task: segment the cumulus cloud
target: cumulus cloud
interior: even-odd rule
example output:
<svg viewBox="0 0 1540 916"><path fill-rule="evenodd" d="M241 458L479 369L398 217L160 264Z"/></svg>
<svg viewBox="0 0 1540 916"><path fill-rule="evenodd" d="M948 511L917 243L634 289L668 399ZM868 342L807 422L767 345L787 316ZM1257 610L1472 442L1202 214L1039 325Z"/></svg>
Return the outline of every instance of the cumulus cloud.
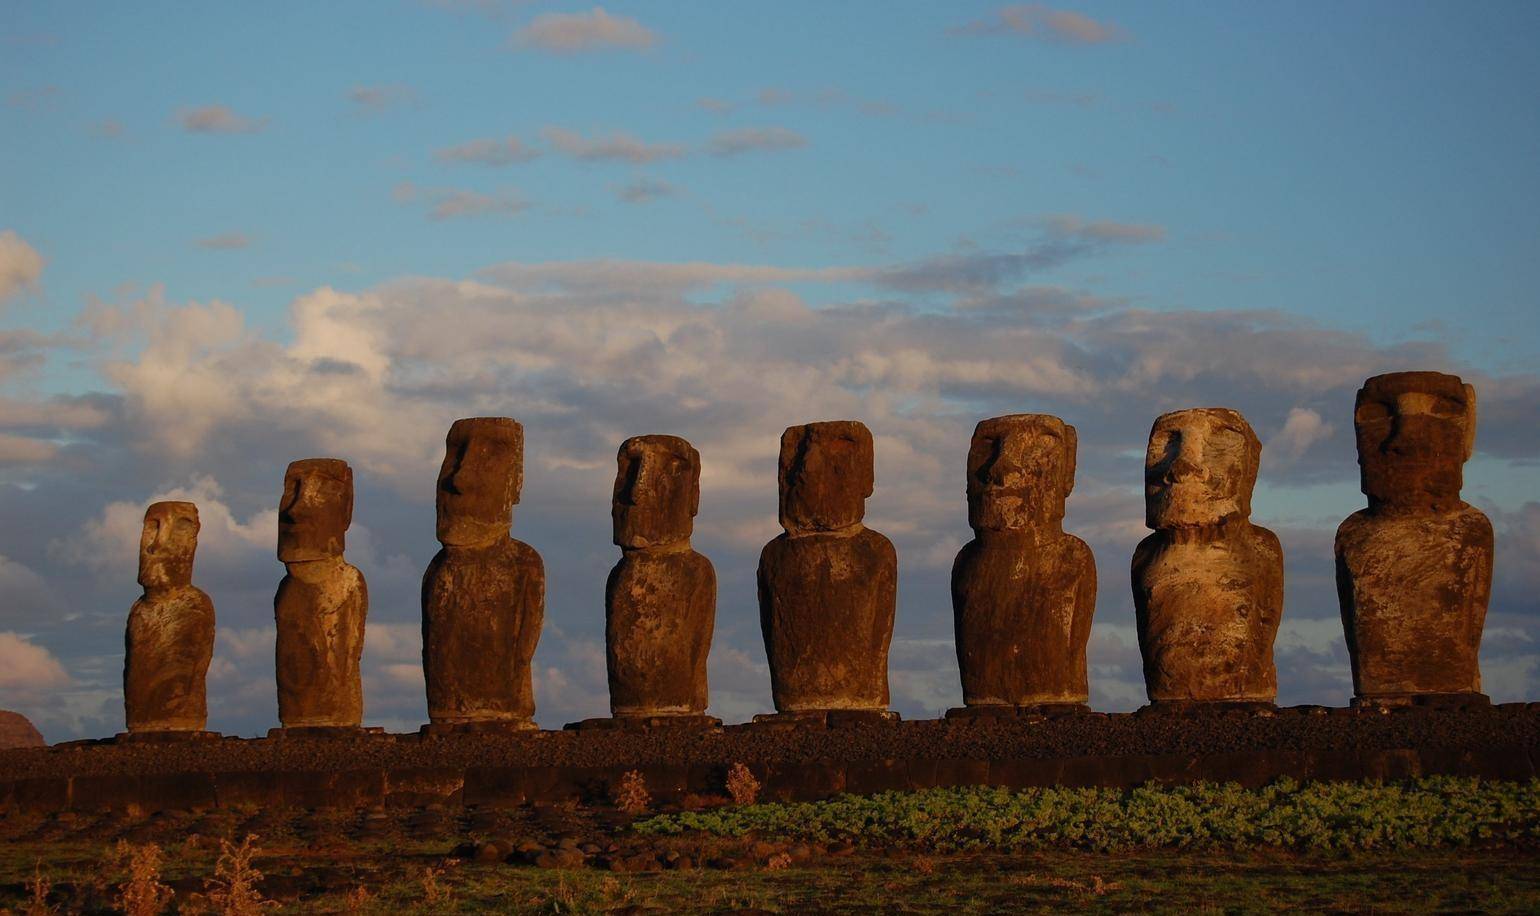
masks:
<svg viewBox="0 0 1540 916"><path fill-rule="evenodd" d="M0 231L0 303L37 289L46 262L35 248L13 230Z"/></svg>
<svg viewBox="0 0 1540 916"><path fill-rule="evenodd" d="M1127 36L1122 28L1110 22L1100 21L1073 11L1056 9L1036 3L1006 5L994 11L986 17L951 29L953 35L1009 35L1057 44L1080 45L1097 45L1121 40Z"/></svg>
<svg viewBox="0 0 1540 916"><path fill-rule="evenodd" d="M532 160L540 155L539 151L523 143L518 137L511 135L504 139L486 138L473 140L459 145L438 150L433 154L436 160L447 163L472 164L499 167Z"/></svg>
<svg viewBox="0 0 1540 916"><path fill-rule="evenodd" d="M198 239L196 243L198 247L210 250L235 250L247 248L251 245L252 240L247 234L239 232L231 232Z"/></svg>
<svg viewBox="0 0 1540 916"><path fill-rule="evenodd" d="M177 119L185 131L191 133L234 134L244 134L260 132L265 129L269 121L268 117L254 118L239 115L225 105L208 105L199 107L183 108L178 112Z"/></svg>
<svg viewBox="0 0 1540 916"><path fill-rule="evenodd" d="M538 16L514 34L513 41L516 46L560 54L568 54L609 49L646 49L658 44L658 34L631 17L613 15L597 6L587 13L549 13Z"/></svg>
<svg viewBox="0 0 1540 916"><path fill-rule="evenodd" d="M650 144L624 131L615 131L606 136L586 137L577 132L557 127L547 127L541 132L544 139L559 153L584 161L622 161L637 164L682 157L687 153L683 146L675 144Z"/></svg>
<svg viewBox="0 0 1540 916"><path fill-rule="evenodd" d="M11 698L34 695L40 692L69 685L72 681L56 657L46 648L31 642L27 636L14 632L0 632L0 694L7 697L4 706L24 706Z"/></svg>
<svg viewBox="0 0 1540 916"><path fill-rule="evenodd" d="M807 139L795 131L780 127L746 128L723 131L712 136L707 148L713 156L728 157L754 151L776 151L802 148L807 146Z"/></svg>
<svg viewBox="0 0 1540 916"><path fill-rule="evenodd" d="M1292 465L1313 445L1329 437L1334 427L1313 409L1296 407L1291 409L1281 429L1266 441L1265 448L1270 461L1285 466Z"/></svg>

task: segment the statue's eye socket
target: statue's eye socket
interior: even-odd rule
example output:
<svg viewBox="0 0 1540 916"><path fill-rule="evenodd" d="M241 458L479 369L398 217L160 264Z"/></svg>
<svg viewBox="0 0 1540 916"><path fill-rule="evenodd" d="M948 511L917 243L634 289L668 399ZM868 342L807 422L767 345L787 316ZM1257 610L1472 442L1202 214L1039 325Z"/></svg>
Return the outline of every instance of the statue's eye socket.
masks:
<svg viewBox="0 0 1540 916"><path fill-rule="evenodd" d="M1441 397L1434 400L1431 410L1433 414L1443 417L1456 417L1463 416L1465 412L1465 405L1450 398Z"/></svg>
<svg viewBox="0 0 1540 916"><path fill-rule="evenodd" d="M1387 420L1390 416L1390 410L1387 405L1379 401L1366 401L1358 407L1355 413L1355 419L1361 423L1369 423Z"/></svg>

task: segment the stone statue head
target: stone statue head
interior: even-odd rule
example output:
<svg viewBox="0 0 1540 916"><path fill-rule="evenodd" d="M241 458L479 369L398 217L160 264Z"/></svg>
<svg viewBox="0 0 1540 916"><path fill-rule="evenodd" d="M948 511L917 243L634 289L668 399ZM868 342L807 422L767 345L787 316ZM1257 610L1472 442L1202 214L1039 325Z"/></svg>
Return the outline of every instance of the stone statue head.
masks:
<svg viewBox="0 0 1540 916"><path fill-rule="evenodd" d="M509 536L512 520L512 507L518 502L522 484L523 428L512 418L482 417L456 420L446 436L446 454L439 473L436 493L437 539L446 546L489 546Z"/></svg>
<svg viewBox="0 0 1540 916"><path fill-rule="evenodd" d="M1156 419L1149 438L1145 474L1147 526L1156 530L1214 526L1233 518L1248 518L1251 510L1250 502L1259 469L1261 442L1239 411L1223 408L1198 408L1167 413Z"/></svg>
<svg viewBox="0 0 1540 916"><path fill-rule="evenodd" d="M1065 503L1073 485L1076 462L1077 430L1054 416L1037 414L1014 414L979 421L974 431L968 456L967 490L970 526L977 531L1027 529L1063 523Z"/></svg>
<svg viewBox="0 0 1540 916"><path fill-rule="evenodd" d="M1476 426L1476 397L1474 388L1456 376L1426 371L1388 373L1370 378L1357 393L1354 418L1362 490L1373 505L1421 505L1444 507L1457 503L1463 480L1463 463L1472 455Z"/></svg>
<svg viewBox="0 0 1540 916"><path fill-rule="evenodd" d="M874 485L874 447L871 432L859 421L825 421L790 427L782 435L779 462L780 523L788 532L797 533L838 530L859 523L864 516L864 501L872 494Z"/></svg>
<svg viewBox="0 0 1540 916"><path fill-rule="evenodd" d="M624 440L618 451L618 469L613 492L612 514L615 544L624 548L645 548L684 541L690 537L699 504L700 457L697 451L685 439L667 435L645 435Z"/></svg>
<svg viewBox="0 0 1540 916"><path fill-rule="evenodd" d="M146 509L141 537L138 582L144 588L190 586L200 524L195 503L180 501L155 502Z"/></svg>
<svg viewBox="0 0 1540 916"><path fill-rule="evenodd" d="M286 471L278 518L278 559L284 563L309 561L341 556L345 548L345 534L351 522L353 506L353 476L351 467L342 459L313 458L291 462Z"/></svg>

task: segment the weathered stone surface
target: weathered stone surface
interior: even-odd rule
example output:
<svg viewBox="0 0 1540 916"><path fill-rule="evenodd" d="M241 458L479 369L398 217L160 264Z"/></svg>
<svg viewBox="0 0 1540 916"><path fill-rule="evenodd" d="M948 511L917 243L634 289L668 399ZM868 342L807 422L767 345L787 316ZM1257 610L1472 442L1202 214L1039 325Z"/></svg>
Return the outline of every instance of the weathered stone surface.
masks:
<svg viewBox="0 0 1540 916"><path fill-rule="evenodd" d="M207 718L205 679L212 655L215 633L214 607L208 596L190 583L200 524L195 504L168 500L152 504L146 511L140 546L139 581L145 592L130 610L125 641L124 696L128 732L203 731Z"/></svg>
<svg viewBox="0 0 1540 916"><path fill-rule="evenodd" d="M1480 695L1479 648L1490 591L1494 547L1492 526L1484 514L1460 499L1464 463L1472 453L1476 424L1476 391L1455 376L1432 372L1400 372L1369 378L1357 395L1354 418L1362 484L1369 506L1347 518L1337 530L1335 549L1339 601L1352 665L1356 698L1362 702L1398 704L1439 694Z"/></svg>
<svg viewBox="0 0 1540 916"><path fill-rule="evenodd" d="M278 557L287 568L274 599L276 626L276 671L279 717L285 728L354 727L361 725L363 707L360 667L368 605L367 587L360 571L343 560L345 533L351 521L353 502L353 474L344 460L320 458L292 462L287 469L279 512Z"/></svg>
<svg viewBox="0 0 1540 916"><path fill-rule="evenodd" d="M423 584L423 654L430 722L436 726L498 722L533 725L532 661L544 615L545 573L538 552L510 536L512 508L518 501L522 480L523 429L511 418L457 419L449 431L437 488L437 536L443 546L426 571Z"/></svg>
<svg viewBox="0 0 1540 916"><path fill-rule="evenodd" d="M1076 453L1076 430L1053 416L1026 414L989 418L977 424L969 451L967 486L970 524L977 536L957 554L951 581L957 651L965 702L968 706L1082 704L1088 701L1086 651L1095 607L1096 570L1090 549L1082 540L1063 531L1066 498L1073 486Z"/></svg>
<svg viewBox="0 0 1540 916"><path fill-rule="evenodd" d="M711 561L691 548L690 538L699 501L700 457L687 440L662 434L628 438L619 449L612 509L615 542L624 555L610 573L606 588L606 649L611 712L615 717L702 716L708 704L707 661L715 619L716 579Z"/></svg>
<svg viewBox="0 0 1540 916"><path fill-rule="evenodd" d="M1146 460L1147 525L1156 531L1137 546L1132 565L1134 601L1148 696L1152 702L1271 702L1277 697L1273 645L1281 617L1283 593L1283 555L1275 534L1249 522L1251 495L1259 468L1261 444L1241 414L1221 407L1178 411L1160 416L1152 428Z"/></svg>
<svg viewBox="0 0 1540 916"><path fill-rule="evenodd" d="M855 421L829 421L788 428L782 436L779 466L780 520L785 532L763 548L758 571L759 606L771 675L774 704L779 712L885 708L889 700L887 661L896 607L897 556L889 539L863 526L864 502L873 490L873 440L865 425Z"/></svg>
<svg viewBox="0 0 1540 916"><path fill-rule="evenodd" d="M41 747L46 746L46 741L41 733L26 716L12 710L0 710L0 750L18 748Z"/></svg>

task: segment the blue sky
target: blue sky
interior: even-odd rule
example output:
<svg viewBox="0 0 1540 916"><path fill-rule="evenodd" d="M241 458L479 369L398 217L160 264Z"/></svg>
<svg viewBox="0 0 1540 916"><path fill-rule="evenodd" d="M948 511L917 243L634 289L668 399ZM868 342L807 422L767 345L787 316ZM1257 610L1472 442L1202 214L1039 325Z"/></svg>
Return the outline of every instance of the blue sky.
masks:
<svg viewBox="0 0 1540 916"><path fill-rule="evenodd" d="M1284 698L1340 701L1345 654L1331 639L1330 530L1358 504L1349 414L1355 384L1374 371L1439 367L1474 380L1483 393L1482 451L1469 467L1467 497L1498 517L1500 556L1496 695L1540 694L1540 607L1524 597L1540 579L1540 473L1535 462L1540 250L1540 8L1531 3L1075 4L922 3L569 5L447 1L303 4L6 4L0 11L0 231L12 234L0 275L0 509L27 523L0 540L0 571L27 594L0 622L39 666L38 681L0 684L0 705L27 706L53 736L111 731L122 617L135 594L121 521L166 492L192 492L230 511L199 563L222 616L215 727L253 731L269 723L272 560L266 516L287 459L331 452L355 463L379 638L369 652L379 721L409 724L414 580L431 555L431 472L447 421L476 411L510 413L529 425L529 488L516 530L552 560L552 624L540 651L552 724L602 707L602 663L594 673L595 587L612 561L604 502L614 447L625 434L675 431L700 446L708 472L698 542L724 577L716 671L762 667L750 594L734 591L773 524L773 441L785 424L832 415L859 415L878 434L879 488L870 509L900 544L903 574L894 683L906 713L935 712L950 689L943 561L965 536L960 477L969 427L981 416L1032 409L1058 413L1081 428L1082 480L1070 513L1097 549L1104 581L1095 642L1109 707L1136 703L1137 667L1128 670L1126 557L1138 533L1138 454L1156 412L1209 402L1242 408L1268 444L1256 513L1286 536L1302 672ZM766 703L753 679L718 692L730 717Z"/></svg>

